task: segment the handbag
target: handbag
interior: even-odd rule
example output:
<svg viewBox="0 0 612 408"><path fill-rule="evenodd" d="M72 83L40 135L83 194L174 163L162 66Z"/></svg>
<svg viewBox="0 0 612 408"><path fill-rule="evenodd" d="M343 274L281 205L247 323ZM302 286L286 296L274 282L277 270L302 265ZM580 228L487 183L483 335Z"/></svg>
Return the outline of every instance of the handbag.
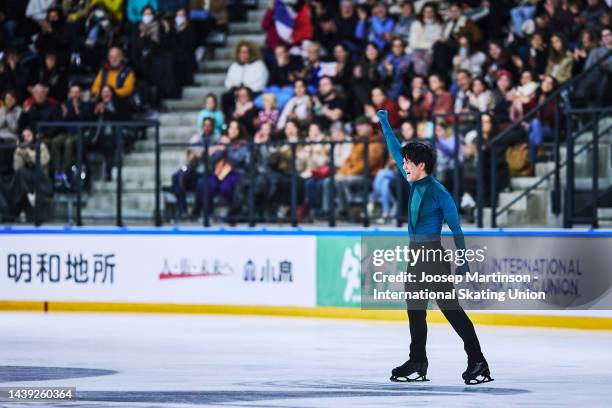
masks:
<svg viewBox="0 0 612 408"><path fill-rule="evenodd" d="M331 167L328 163L324 165L320 166L312 170L311 175L312 173L312 178L317 179L315 180L323 179L327 177L331 174Z"/></svg>

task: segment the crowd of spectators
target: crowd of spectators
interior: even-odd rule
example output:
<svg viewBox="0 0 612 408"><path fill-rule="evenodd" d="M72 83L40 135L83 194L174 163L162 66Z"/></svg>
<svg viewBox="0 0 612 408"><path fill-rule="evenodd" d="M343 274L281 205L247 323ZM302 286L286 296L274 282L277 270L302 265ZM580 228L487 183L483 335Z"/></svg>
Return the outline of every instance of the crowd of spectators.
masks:
<svg viewBox="0 0 612 408"><path fill-rule="evenodd" d="M488 141L515 121L523 123L499 151L498 192L509 187L509 176L532 176L535 163L547 155L541 145L551 139L557 101L553 100L532 116L524 115L546 99L558 87L593 64L612 49L611 4L603 0L451 1L307 1L292 2L297 12L308 6L312 25L312 38L295 44L282 39L273 23L275 2L271 0L261 25L266 35L264 48L245 41L236 46L235 59L228 71L220 107L208 99L202 117L214 117L215 127L222 120L240 128L238 139L254 137L256 144L271 141L289 142L346 141L355 143L335 144L337 209L351 217L351 203L361 202L364 182L369 185L371 210L380 205L380 223L396 215L401 187L400 175L388 159L381 139L376 110L387 109L390 122L404 143L414 139L434 144L438 152L437 176L452 192L454 168L460 168L460 205L467 215L475 204L477 144L476 114L481 115L485 173L485 205L490 197ZM299 144L294 152L296 159L298 216L304 220L329 211L329 147L313 150L316 144ZM251 159L257 161L256 208L263 209L268 202L280 204L279 215L286 214L286 185L290 175L290 148L271 145L254 148L260 153ZM229 207L244 210L247 182L240 179L247 155L214 156L215 172L205 182L213 192L219 183L234 192ZM611 58L580 82L575 93L591 103L610 104L612 64ZM364 139L368 139L367 175L364 171ZM181 192L180 172L176 174L174 189ZM223 137L210 143L223 143ZM458 161L454 153L458 142Z"/></svg>
<svg viewBox="0 0 612 408"><path fill-rule="evenodd" d="M35 193L42 203L59 189L71 189L78 174L75 167L76 140L78 129L71 127L39 127L40 122L97 122L138 119L159 108L161 99L180 96L182 87L192 83L198 57L202 59L207 37L213 30L223 30L229 21L223 0L6 0L0 4L0 220L13 220L23 212L31 219ZM111 127L99 125L84 130L84 162L90 152L98 152L104 157L105 179L111 178L117 140ZM135 136L126 129L121 129L123 142L129 150Z"/></svg>

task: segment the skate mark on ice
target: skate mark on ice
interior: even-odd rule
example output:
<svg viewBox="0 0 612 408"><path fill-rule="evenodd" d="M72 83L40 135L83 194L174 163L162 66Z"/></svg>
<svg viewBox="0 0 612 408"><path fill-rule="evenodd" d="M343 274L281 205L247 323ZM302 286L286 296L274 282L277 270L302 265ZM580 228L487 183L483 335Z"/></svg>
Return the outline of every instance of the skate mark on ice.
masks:
<svg viewBox="0 0 612 408"><path fill-rule="evenodd" d="M110 375L118 373L113 370L67 367L51 367L29 366L0 366L0 383L5 382L32 381L60 380L62 379L79 378Z"/></svg>
<svg viewBox="0 0 612 408"><path fill-rule="evenodd" d="M479 387L461 385L455 386L434 385L415 382L407 383L396 383L378 382L356 381L318 380L320 381L299 380L290 382L278 380L276 381L254 382L245 382L235 383L234 385L245 387L295 388L328 389L357 390L373 390L378 391L385 390L397 392L408 391L431 395L432 393L455 394L478 394L501 395L512 395L530 393L530 390L522 389L479 386Z"/></svg>

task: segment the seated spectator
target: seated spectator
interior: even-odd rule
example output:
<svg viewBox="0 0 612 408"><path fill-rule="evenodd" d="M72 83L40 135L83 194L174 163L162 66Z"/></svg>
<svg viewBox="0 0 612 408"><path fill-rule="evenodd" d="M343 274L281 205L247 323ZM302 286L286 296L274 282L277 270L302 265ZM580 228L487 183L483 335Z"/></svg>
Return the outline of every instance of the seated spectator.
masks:
<svg viewBox="0 0 612 408"><path fill-rule="evenodd" d="M457 73L461 70L465 70L468 71L471 77L481 76L483 71L483 65L486 60L485 54L473 47L471 41L467 35L459 35L458 42L459 47L457 55L452 60L454 76L456 77Z"/></svg>
<svg viewBox="0 0 612 408"><path fill-rule="evenodd" d="M562 83L568 80L572 76L573 58L572 53L568 50L565 38L562 34L556 33L551 36L551 45L547 64L545 74L553 77L558 83Z"/></svg>
<svg viewBox="0 0 612 408"><path fill-rule="evenodd" d="M26 100L23 106L22 113L19 118L19 124L20 128L28 127L36 129L40 122L48 122L59 121L61 118L61 112L56 101L48 97L48 89L42 84L36 84L32 89L32 97ZM60 132L60 129L56 127L47 127L39 131L38 138L50 148L53 140ZM52 171L58 170L53 167Z"/></svg>
<svg viewBox="0 0 612 408"><path fill-rule="evenodd" d="M284 87L293 84L297 77L297 74L300 69L300 62L294 57L289 54L286 45L278 45L274 50L274 62L269 65L269 76L268 85L275 85L280 87Z"/></svg>
<svg viewBox="0 0 612 408"><path fill-rule="evenodd" d="M381 71L389 86L389 97L395 101L402 92L405 78L410 74L411 68L411 62L410 55L405 52L405 45L403 41L399 39L394 39L391 43L391 51L385 58L382 63L384 70Z"/></svg>
<svg viewBox="0 0 612 408"><path fill-rule="evenodd" d="M433 93L426 87L424 77L415 74L411 82L411 91L408 97L410 102L409 106L408 115L404 116L400 115L403 119L408 119L417 122L429 119L433 104L435 99Z"/></svg>
<svg viewBox="0 0 612 408"><path fill-rule="evenodd" d="M463 186L464 191L460 207L464 210L469 210L474 207L476 198L478 173L477 160L479 152L477 142L478 133L475 129L466 134L464 147L462 149L462 154L464 158L463 173ZM492 165L489 141L498 134L498 130L497 123L490 114L484 114L481 116L482 136L482 153L483 169L482 176L484 180L483 185L483 201L485 206L490 206L491 170ZM509 185L509 173L505 155L506 155L506 149L497 147L495 151L497 155L497 192L505 190Z"/></svg>
<svg viewBox="0 0 612 408"><path fill-rule="evenodd" d="M273 129L275 127L279 117L279 111L277 107L277 104L275 95L271 93L266 93L262 95L263 104L264 108L260 111L258 113L256 120L255 128L258 129L265 123L270 124Z"/></svg>
<svg viewBox="0 0 612 408"><path fill-rule="evenodd" d="M312 116L312 101L310 95L307 94L306 83L302 80L296 80L294 84L294 96L285 104L276 126L276 130L282 130L285 126L288 120L294 120L299 122L301 128L304 126L306 122L310 121Z"/></svg>
<svg viewBox="0 0 612 408"><path fill-rule="evenodd" d="M456 92L454 96L454 113L464 113L469 112L469 102L468 93L471 88L471 76L470 72L464 69L461 69L456 72L455 78L456 86Z"/></svg>
<svg viewBox="0 0 612 408"><path fill-rule="evenodd" d="M512 75L507 70L499 70L497 74L496 86L493 90L493 102L494 106L492 112L497 123L506 124L510 119L510 111L512 103L512 97L511 93L512 83Z"/></svg>
<svg viewBox="0 0 612 408"><path fill-rule="evenodd" d="M387 45L388 42L392 39L395 26L394 20L387 15L387 6L383 3L376 3L372 8L372 16L368 18L363 8L358 8L358 14L359 20L357 24L355 34L356 38L365 41L373 42L377 46L379 50L383 51Z"/></svg>
<svg viewBox="0 0 612 408"><path fill-rule="evenodd" d="M548 47L544 40L543 34L540 32L536 32L531 35L529 42L530 45L527 50L525 55L522 58L516 55L512 57L513 64L519 70L530 70L537 76L543 75L546 68L549 52ZM518 72L510 70L510 72L515 76ZM509 69L509 67L505 67L505 69Z"/></svg>
<svg viewBox="0 0 612 408"><path fill-rule="evenodd" d="M314 120L318 122L321 125L322 129L328 129L333 122L342 121L344 115L345 103L344 99L338 95L331 77L322 77L319 82L319 94L313 98L314 109Z"/></svg>
<svg viewBox="0 0 612 408"><path fill-rule="evenodd" d="M588 56L590 52L598 46L597 35L593 31L589 30L583 30L580 34L580 41L578 46L574 49L573 53L573 57L574 61L572 71L572 75L577 75L583 70Z"/></svg>
<svg viewBox="0 0 612 408"><path fill-rule="evenodd" d="M414 5L411 1L404 1L401 5L400 16L395 26L394 30L394 34L406 44L410 43L410 39L411 25L415 22L417 18L415 14Z"/></svg>
<svg viewBox="0 0 612 408"><path fill-rule="evenodd" d="M264 42L265 46L265 50L270 53L274 51L280 46L286 46L287 44L281 38L278 34L275 23L274 14L275 0L269 0L268 5L264 14L263 18L261 22L261 29L265 34L265 38Z"/></svg>
<svg viewBox="0 0 612 408"><path fill-rule="evenodd" d="M57 56L54 50L50 50L45 53L43 64L38 71L34 73L31 83L35 84L38 83L45 84L48 89L48 96L58 101L62 101L66 98L68 83L66 74L62 67L58 66Z"/></svg>
<svg viewBox="0 0 612 408"><path fill-rule="evenodd" d="M554 121L555 121L556 101L552 100L542 107L534 118L530 120L529 125L527 126L529 146L529 163L534 165L537 160L540 146L546 140L551 140L553 135ZM542 80L538 91L537 100L537 104L541 104L556 90L558 83L556 79L550 75L545 75Z"/></svg>
<svg viewBox="0 0 612 408"><path fill-rule="evenodd" d="M313 123L309 125L306 141L314 143L305 145L298 155L298 159L301 163L297 166L302 169L300 176L304 181L305 197L304 206L298 215L304 215L309 212L310 217L314 217L322 208L323 188L324 179L331 173L331 169L329 165L330 144L316 144L326 139L325 135L317 123Z"/></svg>
<svg viewBox="0 0 612 408"><path fill-rule="evenodd" d="M311 42L307 48L307 54L304 66L301 71L297 74L298 78L302 79L306 82L309 94L315 94L321 77L323 74L321 64L321 45L316 42Z"/></svg>
<svg viewBox="0 0 612 408"><path fill-rule="evenodd" d="M271 191L269 194L275 203L279 204L277 211L277 218L285 218L288 214L291 203L292 161L293 151L291 145L296 143L302 140L302 134L297 121L289 120L286 124L283 130L284 141L290 143L278 146L270 147L269 151L268 164L270 171L268 175ZM296 178L296 193L297 203L303 202L304 187L303 180L299 175L305 169L306 161L298 161L297 158L303 154L304 145L295 146L295 170L298 175Z"/></svg>
<svg viewBox="0 0 612 408"><path fill-rule="evenodd" d="M368 103L371 93L372 87L384 85L385 79L384 72L384 67L381 65L379 56L380 52L374 43L368 43L365 48L364 54L359 63L355 66L353 74L353 83L351 89L351 98L353 101L352 114L362 114L364 105Z"/></svg>
<svg viewBox="0 0 612 408"><path fill-rule="evenodd" d="M518 71L509 54L503 46L501 42L495 40L489 42L487 60L484 65L485 79L489 86L493 86L495 82L497 71L504 69L510 72L514 77L518 77Z"/></svg>
<svg viewBox="0 0 612 408"><path fill-rule="evenodd" d="M8 49L5 54L4 59L0 63L0 91L3 93L10 89L14 91L16 95L18 104L20 104L28 97L28 83L30 76L28 66L22 62L19 53L14 49Z"/></svg>
<svg viewBox="0 0 612 408"><path fill-rule="evenodd" d="M230 65L224 82L226 91L223 95L222 100L222 108L225 116L230 118L233 107L233 103L236 91L242 87L247 87L252 92L256 94L262 91L268 82L269 73L264 63L261 59L258 47L254 43L246 41L240 41L235 48L235 61Z"/></svg>
<svg viewBox="0 0 612 408"><path fill-rule="evenodd" d="M9 179L5 179L0 186L0 218L10 221L14 221L22 211L25 211L27 221L33 221L35 201L52 195L52 186L47 176L50 157L46 144L40 143L38 153L35 145L37 138L31 128L27 127L22 130L20 142L14 152L13 165L14 174ZM43 209L42 214L48 209Z"/></svg>
<svg viewBox="0 0 612 408"><path fill-rule="evenodd" d="M333 49L333 53L335 61L335 80L345 91L350 89L352 80L353 72L353 65L351 61L351 57L349 53L347 48L342 44L336 44Z"/></svg>
<svg viewBox="0 0 612 408"><path fill-rule="evenodd" d="M443 120L439 120L435 125L434 130L435 146L437 150L436 172L441 183L446 187L448 191L452 192L454 188L454 174L455 168L461 166L462 159L461 146L456 146L460 141L453 133L453 127ZM455 161L455 149L458 149L458 161Z"/></svg>
<svg viewBox="0 0 612 408"><path fill-rule="evenodd" d="M108 62L100 69L92 86L91 91L94 97L98 96L103 86L110 86L117 97L127 99L134 93L135 81L135 75L133 71L128 65L124 64L124 60L123 51L117 47L113 47L108 52Z"/></svg>
<svg viewBox="0 0 612 408"><path fill-rule="evenodd" d="M4 93L3 99L3 106L0 106L0 143L14 143L18 140L19 130L19 121L22 111L21 107L17 104L17 100L15 92L11 90L9 90Z"/></svg>
<svg viewBox="0 0 612 408"><path fill-rule="evenodd" d="M95 101L93 115L96 121L100 122L93 137L93 144L95 149L100 151L103 155L105 160L105 181L112 181L112 169L115 165L115 159L117 146L117 142L124 139L117 133L123 130L103 125L103 122L118 121L126 120L129 115L128 107L127 103L124 99L117 96L113 88L109 85L104 85Z"/></svg>
<svg viewBox="0 0 612 408"><path fill-rule="evenodd" d="M352 0L340 0L339 13L333 22L335 22L336 34L339 42L343 44L351 53L357 50L358 44L357 38L355 36L358 19L355 12L355 8Z"/></svg>
<svg viewBox="0 0 612 408"><path fill-rule="evenodd" d="M468 94L469 106L472 108L484 113L491 111L494 107L494 101L493 96L483 78L474 78L471 84L471 88Z"/></svg>
<svg viewBox="0 0 612 408"><path fill-rule="evenodd" d="M512 104L510 110L510 117L512 121L521 120L522 116L537 106L536 94L538 87L538 83L533 80L533 74L529 71L525 71L521 73L520 81L520 85L514 88L509 94Z"/></svg>
<svg viewBox="0 0 612 408"><path fill-rule="evenodd" d="M433 46L442 34L442 21L437 9L437 4L429 2L423 5L418 18L411 26L410 39L408 46L412 59L414 72L420 75L427 75L433 58Z"/></svg>
<svg viewBox="0 0 612 408"><path fill-rule="evenodd" d="M255 123L257 115L257 110L255 107L249 88L245 87L240 87L235 91L236 99L234 103L234 108L230 113L229 118L236 120L238 120L241 125L249 134L253 134L255 131Z"/></svg>
<svg viewBox="0 0 612 408"><path fill-rule="evenodd" d="M203 125L204 119L209 118L213 118L215 125L215 132L219 135L223 132L224 118L223 112L219 109L217 97L214 93L208 93L204 99L203 109L198 113L197 124L198 128L202 129Z"/></svg>
<svg viewBox="0 0 612 408"><path fill-rule="evenodd" d="M228 123L227 134L221 137L218 144L214 145L209 149L210 161L212 172L207 179L202 178L197 182L196 195L196 201L193 210L193 216L198 217L202 212L203 201L208 200L208 211L210 215L214 210L214 200L215 196L220 195L229 206L228 217L233 217L237 208L239 208L240 203L235 202L233 195L234 189L246 168L249 151L247 145L247 138L244 129L237 120L232 120ZM205 188L205 183L208 183L208 195L204 196Z"/></svg>
<svg viewBox="0 0 612 408"><path fill-rule="evenodd" d="M398 178L403 179L403 175L399 171L392 157L390 155L384 168L377 173L373 181L372 188L372 193L370 199L369 213L373 215L373 205L378 202L381 206L381 216L375 221L381 225L388 222L391 218L396 216L397 207L396 198L393 194L394 188ZM400 125L400 142L403 146L407 142L415 138L415 133L413 125L410 122L406 121ZM392 204L394 209L392 212Z"/></svg>
<svg viewBox="0 0 612 408"><path fill-rule="evenodd" d="M70 34L64 18L63 13L60 7L55 6L48 8L46 19L40 22L40 32L34 42L35 49L41 55L53 50L57 53L58 65L64 66L68 60L68 53L70 41Z"/></svg>
<svg viewBox="0 0 612 408"><path fill-rule="evenodd" d="M365 117L360 117L355 122L357 129L356 137L350 155L338 170L336 176L337 196L339 200L339 210L348 214L349 204L355 200L355 195L361 193L359 188L356 193L355 188L363 184L367 180L364 180L364 167L365 169L364 155L365 145L362 140L369 140L368 147L368 168L370 177L374 177L377 173L384 165L384 146L380 143L375 142L380 139L380 135L374 132L373 124Z"/></svg>
<svg viewBox="0 0 612 408"><path fill-rule="evenodd" d="M75 43L71 46L76 53L71 56L71 64L78 68L82 68L88 72L98 69L101 60L103 60L108 50L112 46L116 33L115 27L113 24L112 16L104 5L97 4L89 10L89 13L84 20L85 41L83 42L78 38L74 39Z"/></svg>
<svg viewBox="0 0 612 408"><path fill-rule="evenodd" d="M437 74L433 74L428 77L429 88L433 96L432 114L441 115L448 115L453 113L453 105L454 103L452 94L446 90L444 80ZM452 120L452 116L449 116L448 120Z"/></svg>
<svg viewBox="0 0 612 408"><path fill-rule="evenodd" d="M135 26L142 22L143 13L142 13L145 8L150 8L152 13L156 12L158 9L158 0L127 0L127 6L126 8L128 21Z"/></svg>
<svg viewBox="0 0 612 408"><path fill-rule="evenodd" d="M606 59L602 64L589 74L585 84L580 85L586 88L586 92L582 90L582 93L593 97L596 103L601 103L610 102L610 88L612 85L612 56ZM612 29L606 27L601 30L601 46L592 50L589 55L585 64L585 70L589 69L599 61L612 50Z"/></svg>
<svg viewBox="0 0 612 408"><path fill-rule="evenodd" d="M202 120L201 134L197 133L192 136L189 141L190 145L186 152L186 163L176 172L172 176L172 191L174 192L177 202L177 209L179 217L184 216L187 212L186 192L195 192L198 182L204 174L203 161L204 149L202 145L204 140L211 146L217 143L218 137L215 131L215 121L212 117L207 117Z"/></svg>
<svg viewBox="0 0 612 408"><path fill-rule="evenodd" d="M466 37L468 41L469 56L476 51L472 44L478 44L482 38L482 34L477 24L465 15L460 3L456 2L450 5L448 16L443 26L441 35L434 45L433 50L433 63L432 68L434 72L446 72L449 65L453 64L453 55L457 54L457 50L466 45L459 44L462 36ZM481 75L480 72L474 75ZM460 51L460 55L464 52Z"/></svg>
<svg viewBox="0 0 612 408"><path fill-rule="evenodd" d="M376 112L382 109L387 111L390 125L395 129L399 127L400 123L400 119L398 113L399 109L397 104L392 99L388 98L385 91L380 87L376 87L372 89L371 104L366 105L364 109L366 116L370 119L372 123L378 123L378 119Z"/></svg>

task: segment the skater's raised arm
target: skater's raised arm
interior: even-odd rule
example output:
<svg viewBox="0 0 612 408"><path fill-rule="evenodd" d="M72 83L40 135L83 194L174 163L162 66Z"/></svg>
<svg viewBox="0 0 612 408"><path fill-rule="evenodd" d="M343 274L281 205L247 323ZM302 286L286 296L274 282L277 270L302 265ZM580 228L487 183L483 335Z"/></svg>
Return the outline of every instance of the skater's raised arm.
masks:
<svg viewBox="0 0 612 408"><path fill-rule="evenodd" d="M389 150L392 156L395 161L398 168L402 174L405 180L407 176L403 167L403 158L401 152L401 146L388 120L388 112L385 110L379 110L377 113L381 126L384 137Z"/></svg>

